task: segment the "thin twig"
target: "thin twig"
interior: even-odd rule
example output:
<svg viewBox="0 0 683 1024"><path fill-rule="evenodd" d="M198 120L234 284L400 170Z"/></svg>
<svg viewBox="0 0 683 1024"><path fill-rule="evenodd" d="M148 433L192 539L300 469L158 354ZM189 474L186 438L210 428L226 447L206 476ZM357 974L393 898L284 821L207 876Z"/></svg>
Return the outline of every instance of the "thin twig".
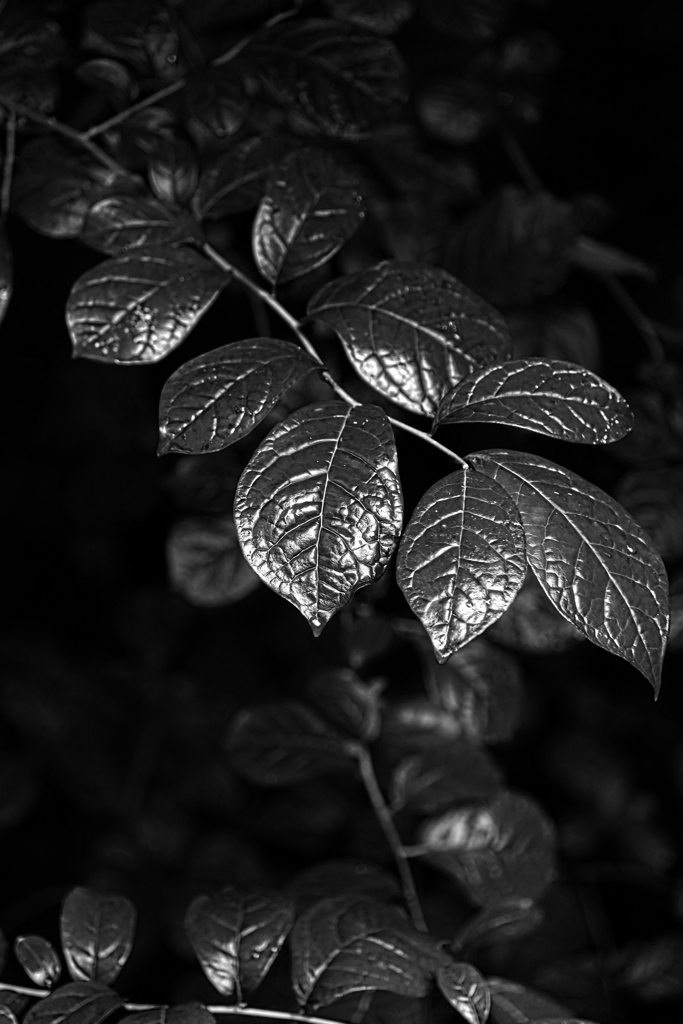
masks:
<svg viewBox="0 0 683 1024"><path fill-rule="evenodd" d="M647 348L653 361L660 362L666 358L664 348L653 324L631 297L619 280L611 275L599 274L599 277L637 329Z"/></svg>
<svg viewBox="0 0 683 1024"><path fill-rule="evenodd" d="M501 130L500 135L501 141L510 159L522 180L528 189L533 192L544 192L544 185L527 158L515 136L506 130Z"/></svg>
<svg viewBox="0 0 683 1024"><path fill-rule="evenodd" d="M99 146L89 140L84 134L68 125L52 117L48 117L20 104L15 103L3 97L2 104L16 115L23 117L55 133L84 148L104 166L116 173L125 172L125 168Z"/></svg>
<svg viewBox="0 0 683 1024"><path fill-rule="evenodd" d="M6 125L6 139L2 178L2 183L0 191L0 222L4 221L10 206L10 200L16 145L16 114L10 110Z"/></svg>
<svg viewBox="0 0 683 1024"><path fill-rule="evenodd" d="M106 132L124 122L139 112L172 95L184 88L188 81L184 78L180 78L174 82L105 120L81 133L81 138L85 140L91 139Z"/></svg>

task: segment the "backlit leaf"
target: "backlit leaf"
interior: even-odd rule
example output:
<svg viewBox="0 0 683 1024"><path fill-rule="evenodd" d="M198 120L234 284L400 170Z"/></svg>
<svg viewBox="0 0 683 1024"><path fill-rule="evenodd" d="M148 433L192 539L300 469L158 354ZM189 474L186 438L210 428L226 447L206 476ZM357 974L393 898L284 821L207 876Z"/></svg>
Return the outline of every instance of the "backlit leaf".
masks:
<svg viewBox="0 0 683 1024"><path fill-rule="evenodd" d="M198 517L180 521L171 531L166 546L170 584L191 603L199 607L210 608L223 606L240 600L254 590L259 584L258 578L246 562L240 548L233 520L229 517Z"/></svg>
<svg viewBox="0 0 683 1024"><path fill-rule="evenodd" d="M25 1024L99 1024L124 1005L124 999L101 983L76 981L62 986L45 998L37 1001L26 1014L24 1018Z"/></svg>
<svg viewBox="0 0 683 1024"><path fill-rule="evenodd" d="M496 1024L531 1024L535 1022L563 1021L569 1024L574 1020L572 1011L544 995L523 985L502 978L490 977L488 982L492 1005L492 1015Z"/></svg>
<svg viewBox="0 0 683 1024"><path fill-rule="evenodd" d="M14 946L15 954L19 962L33 983L40 987L51 987L58 982L61 974L61 965L57 954L52 944L41 936L33 935L17 936Z"/></svg>
<svg viewBox="0 0 683 1024"><path fill-rule="evenodd" d="M660 556L647 536L629 514L603 491L577 475L545 459L527 453L490 450L470 456L478 469L499 483L515 502L524 528L528 561L544 591L557 610L592 642L636 666L658 691L669 620L667 575Z"/></svg>
<svg viewBox="0 0 683 1024"><path fill-rule="evenodd" d="M324 4L331 17L345 21L381 35L389 35L399 30L413 15L416 7L416 0L324 0Z"/></svg>
<svg viewBox="0 0 683 1024"><path fill-rule="evenodd" d="M441 662L482 632L506 610L523 584L526 572L523 530L514 505L500 486L491 489L483 475L469 471L459 471L444 478L431 487L419 502L400 542L396 570L397 580L412 609L422 622L432 642L437 659Z"/></svg>
<svg viewBox="0 0 683 1024"><path fill-rule="evenodd" d="M228 886L216 894L199 896L191 903L185 918L185 928L202 967L209 980L222 995L227 996L244 991L251 992L260 984L272 965L294 922L294 905L286 896L262 890L246 890Z"/></svg>
<svg viewBox="0 0 683 1024"><path fill-rule="evenodd" d="M197 240L200 236L200 228L189 214L150 196L119 195L105 198L94 204L88 211L80 237L87 245L109 255L114 255L145 246L173 246Z"/></svg>
<svg viewBox="0 0 683 1024"><path fill-rule="evenodd" d="M412 811L427 814L436 814L455 803L486 798L499 790L502 784L502 774L493 760L483 751L465 741L458 741L445 745L432 744L428 748L401 761L394 770L392 779L391 800L393 810L405 807Z"/></svg>
<svg viewBox="0 0 683 1024"><path fill-rule="evenodd" d="M491 998L486 980L482 976L472 965L467 963L454 962L441 965L437 973L437 984L441 992L448 1001L469 1024L485 1024L489 1016L491 1005Z"/></svg>
<svg viewBox="0 0 683 1024"><path fill-rule="evenodd" d="M386 261L371 268L333 281L314 295L308 307L309 316L327 322L339 334L347 354L358 374L379 392L410 411L433 416L443 395L475 367L501 362L512 354L507 326L495 310L446 272L437 268L398 261Z"/></svg>
<svg viewBox="0 0 683 1024"><path fill-rule="evenodd" d="M226 151L220 153L208 161L201 174L194 204L197 214L203 219L216 219L257 206L265 190L265 182L273 170L293 147L294 143L286 137L272 134L250 136L241 140Z"/></svg>
<svg viewBox="0 0 683 1024"><path fill-rule="evenodd" d="M84 888L75 888L68 894L63 904L60 921L60 931L63 950L69 972L76 981L95 981L107 984L117 977L129 956L132 948L136 921L136 910L129 900L122 896L106 896Z"/></svg>
<svg viewBox="0 0 683 1024"><path fill-rule="evenodd" d="M605 444L625 436L633 426L633 417L619 392L596 375L576 364L557 360L521 359L474 371L456 385L441 401L434 420L436 425L472 422L493 422L518 427L577 443Z"/></svg>
<svg viewBox="0 0 683 1024"><path fill-rule="evenodd" d="M101 362L132 365L157 362L179 345L213 303L230 278L190 249L143 248L108 260L82 275L74 284L67 302L66 317L75 355Z"/></svg>
<svg viewBox="0 0 683 1024"><path fill-rule="evenodd" d="M160 400L160 436L159 455L171 452L201 453L216 452L248 435L254 427L266 417L286 390L319 365L298 346L290 342L268 338L255 338L231 343L201 355L182 365L165 383Z"/></svg>
<svg viewBox="0 0 683 1024"><path fill-rule="evenodd" d="M235 520L245 557L260 577L305 616L317 636L332 616L349 601L355 591L381 577L398 541L402 522L402 498L395 445L388 418L376 405L352 406L337 402L306 406L274 428L257 450L240 479L235 502Z"/></svg>
<svg viewBox="0 0 683 1024"><path fill-rule="evenodd" d="M0 224L0 325L4 318L11 300L13 289L13 256L11 247L4 226Z"/></svg>
<svg viewBox="0 0 683 1024"><path fill-rule="evenodd" d="M315 269L330 260L362 223L364 212L358 180L329 154L321 150L303 149L290 154L269 180L253 225L252 242L256 264L261 273L271 284L287 282Z"/></svg>

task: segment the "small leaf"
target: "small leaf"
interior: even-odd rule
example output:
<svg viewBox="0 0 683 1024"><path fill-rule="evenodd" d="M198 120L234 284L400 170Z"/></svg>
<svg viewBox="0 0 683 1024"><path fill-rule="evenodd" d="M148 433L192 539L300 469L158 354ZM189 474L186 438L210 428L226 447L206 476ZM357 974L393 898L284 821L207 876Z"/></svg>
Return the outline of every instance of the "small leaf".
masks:
<svg viewBox="0 0 683 1024"><path fill-rule="evenodd" d="M353 670L341 668L321 672L316 675L306 687L306 695L319 712L334 725L356 737L369 742L378 737L381 721L381 695L385 685L378 681L367 683L359 678Z"/></svg>
<svg viewBox="0 0 683 1024"><path fill-rule="evenodd" d="M482 475L468 471L459 471L444 478L431 487L420 501L401 539L396 569L397 581L412 609L422 622L433 644L437 660L441 662L482 632L506 610L523 584L526 572L524 557L524 534L514 505L500 487L490 488Z"/></svg>
<svg viewBox="0 0 683 1024"><path fill-rule="evenodd" d="M633 425L633 417L619 392L596 375L575 364L558 360L522 359L474 371L452 389L441 401L434 420L435 425L474 422L491 422L518 427L577 443L603 444L618 440L629 432Z"/></svg>
<svg viewBox="0 0 683 1024"><path fill-rule="evenodd" d="M259 584L258 578L245 561L238 543L235 526L231 518L218 518L199 517L180 521L172 530L167 541L166 549L170 582L173 588L181 593L186 600L199 607L210 608L224 606L240 600L253 591Z"/></svg>
<svg viewBox="0 0 683 1024"><path fill-rule="evenodd" d="M491 998L486 980L471 964L454 962L441 965L437 973L437 985L447 1000L469 1024L486 1024L491 1008Z"/></svg>
<svg viewBox="0 0 683 1024"><path fill-rule="evenodd" d="M657 694L669 622L668 581L662 559L645 533L613 499L583 478L545 459L524 453L490 450L470 456L479 470L498 482L516 503L525 532L527 559L543 590L559 612L593 643L630 662L650 681Z"/></svg>
<svg viewBox="0 0 683 1024"><path fill-rule="evenodd" d="M279 703L244 709L234 718L226 746L236 770L255 784L270 786L286 786L312 779L324 774L348 769L350 761L354 756L352 743L341 736L303 703L296 701L283 701Z"/></svg>
<svg viewBox="0 0 683 1024"><path fill-rule="evenodd" d="M498 1024L531 1024L537 1022L556 1022L561 1021L565 1024L576 1024L572 1011L544 995L523 985L497 977L489 977L488 982L491 999L493 1020Z"/></svg>
<svg viewBox="0 0 683 1024"><path fill-rule="evenodd" d="M14 948L15 954L22 967L33 983L40 987L51 987L58 982L61 974L61 965L57 954L52 944L41 936L33 935L18 936L15 941Z"/></svg>
<svg viewBox="0 0 683 1024"><path fill-rule="evenodd" d="M205 453L218 451L248 435L273 409L285 391L319 366L307 353L294 343L268 338L255 338L231 343L197 357L182 365L167 381L162 391L160 403L160 455L170 452Z"/></svg>
<svg viewBox="0 0 683 1024"><path fill-rule="evenodd" d="M348 896L365 896L377 901L391 902L400 899L401 891L395 876L371 863L352 859L321 861L301 872L289 883L288 892L296 902L299 912L320 901L338 895L341 890Z"/></svg>
<svg viewBox="0 0 683 1024"><path fill-rule="evenodd" d="M208 161L201 174L194 205L201 219L216 219L252 208L258 205L265 190L265 182L274 169L293 147L294 143L286 137L270 133L262 136L258 135L247 137Z"/></svg>
<svg viewBox="0 0 683 1024"><path fill-rule="evenodd" d="M135 909L129 900L122 896L105 896L84 888L75 888L68 894L63 904L60 921L61 940L69 972L76 981L95 981L106 984L114 980L119 974L131 952L135 930L136 916Z"/></svg>
<svg viewBox="0 0 683 1024"><path fill-rule="evenodd" d="M131 72L123 63L110 58L96 58L83 62L75 71L76 78L92 89L103 93L116 103L124 106L130 101L134 101L137 97L139 89Z"/></svg>
<svg viewBox="0 0 683 1024"><path fill-rule="evenodd" d="M326 151L303 148L291 154L279 167L269 180L253 225L252 242L255 261L260 272L271 284L284 283L316 269L332 258L362 223L365 213L357 179Z"/></svg>
<svg viewBox="0 0 683 1024"><path fill-rule="evenodd" d="M446 73L429 80L419 89L416 102L418 116L428 133L439 141L459 145L468 145L482 137L495 123L496 107L493 99L485 88L478 83Z"/></svg>
<svg viewBox="0 0 683 1024"><path fill-rule="evenodd" d="M12 1008L8 1005L2 1004L0 1002L0 1024L19 1024L18 1019Z"/></svg>
<svg viewBox="0 0 683 1024"><path fill-rule="evenodd" d="M500 942L505 942L522 937L535 930L544 919L544 912L529 898L509 897L496 904L483 908L458 931L451 948L455 951L467 948L495 945Z"/></svg>
<svg viewBox="0 0 683 1024"><path fill-rule="evenodd" d="M345 21L381 35L390 35L396 32L414 15L417 0L324 0L324 5L331 16L341 21Z"/></svg>
<svg viewBox="0 0 683 1024"><path fill-rule="evenodd" d="M400 911L385 904L344 896L324 900L314 905L298 919L291 936L293 981L298 1003L310 1013L353 992L381 990L412 997L424 996L428 990L430 980L442 957L437 943L428 936L415 930Z"/></svg>
<svg viewBox="0 0 683 1024"><path fill-rule="evenodd" d="M190 905L185 918L185 927L190 941L209 980L222 995L228 996L237 991L239 998L242 991L251 992L261 983L273 964L294 922L294 905L287 897L262 890L240 890L228 885L215 895L198 896Z"/></svg>
<svg viewBox="0 0 683 1024"><path fill-rule="evenodd" d="M99 1024L124 1005L124 999L115 992L100 983L78 981L62 986L45 998L34 1004L24 1017L24 1024Z"/></svg>
<svg viewBox="0 0 683 1024"><path fill-rule="evenodd" d="M121 195L104 198L93 205L88 211L81 234L82 242L110 256L147 246L174 246L198 240L200 236L200 229L192 217L181 209L174 208L150 196Z"/></svg>
<svg viewBox="0 0 683 1024"><path fill-rule="evenodd" d="M163 248L143 248L108 260L82 275L73 286L66 306L66 319L76 355L101 362L132 365L152 363L161 360L180 344L216 299L229 278L197 253L187 250L167 250Z"/></svg>
<svg viewBox="0 0 683 1024"><path fill-rule="evenodd" d="M456 803L486 798L496 793L502 786L502 773L493 760L483 751L463 740L445 745L433 745L399 762L393 773L391 793L391 804L394 811L404 807L414 812L426 814L436 814Z"/></svg>
<svg viewBox="0 0 683 1024"><path fill-rule="evenodd" d="M245 557L267 585L291 602L307 619L316 636L359 587L368 585L383 574L397 542L402 522L402 498L394 439L388 419L380 408L370 405L351 407L339 401L304 407L274 428L257 450L240 479L235 502L235 520Z"/></svg>
<svg viewBox="0 0 683 1024"><path fill-rule="evenodd" d="M161 144L151 156L148 167L148 174L150 186L155 195L165 203L176 204L186 204L192 199L198 186L199 170L197 155L193 146L178 137Z"/></svg>
<svg viewBox="0 0 683 1024"><path fill-rule="evenodd" d="M652 266L618 248L581 234L577 238L571 251L572 260L579 266L594 273L621 276L634 276L644 278L651 281L656 280L656 275Z"/></svg>
<svg viewBox="0 0 683 1024"><path fill-rule="evenodd" d="M13 293L13 253L4 226L0 224L0 325L4 319Z"/></svg>
<svg viewBox="0 0 683 1024"><path fill-rule="evenodd" d="M348 357L361 377L379 392L410 411L432 416L445 393L476 367L499 362L511 356L511 345L506 325L498 313L442 269L399 261L386 261L376 266L331 282L314 295L308 306L308 316L327 322L339 334Z"/></svg>

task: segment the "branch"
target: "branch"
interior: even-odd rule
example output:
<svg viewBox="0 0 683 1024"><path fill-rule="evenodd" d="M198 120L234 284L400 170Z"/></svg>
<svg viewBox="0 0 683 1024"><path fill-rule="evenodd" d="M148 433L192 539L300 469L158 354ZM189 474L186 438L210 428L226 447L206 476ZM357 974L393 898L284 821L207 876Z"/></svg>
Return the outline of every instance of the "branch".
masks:
<svg viewBox="0 0 683 1024"><path fill-rule="evenodd" d="M2 183L0 187L0 224L6 218L10 205L10 198L15 157L16 137L16 114L12 110L7 118L6 129L6 141L2 175Z"/></svg>
<svg viewBox="0 0 683 1024"><path fill-rule="evenodd" d="M21 116L53 132L86 149L96 159L110 170L116 173L125 172L125 168L120 164L103 149L88 139L85 134L54 118L43 115L29 108L3 97L2 104L16 116Z"/></svg>

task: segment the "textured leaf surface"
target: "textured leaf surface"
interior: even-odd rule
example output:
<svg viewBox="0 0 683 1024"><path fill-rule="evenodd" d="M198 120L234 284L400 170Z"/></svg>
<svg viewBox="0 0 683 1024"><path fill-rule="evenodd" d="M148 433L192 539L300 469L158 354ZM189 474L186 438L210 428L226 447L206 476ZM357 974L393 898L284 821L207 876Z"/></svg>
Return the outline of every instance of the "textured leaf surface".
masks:
<svg viewBox="0 0 683 1024"><path fill-rule="evenodd" d="M64 902L60 920L60 930L62 945L68 969L73 978L78 981L95 981L107 984L117 977L129 956L132 948L136 921L136 910L129 900L122 896L105 896L84 888L76 888L69 893Z"/></svg>
<svg viewBox="0 0 683 1024"><path fill-rule="evenodd" d="M495 310L442 269L401 261L386 261L376 266L331 282L314 295L308 307L309 316L325 321L339 334L347 354L359 375L376 390L410 411L433 417L444 394L476 367L500 362L512 355L507 325Z"/></svg>
<svg viewBox="0 0 683 1024"><path fill-rule="evenodd" d="M499 483L516 503L524 527L528 561L546 595L561 614L593 643L627 660L646 676L657 693L668 629L668 579L660 556L645 533L622 507L600 489L575 474L540 457L524 453L493 450L471 456L478 469Z"/></svg>
<svg viewBox="0 0 683 1024"><path fill-rule="evenodd" d="M290 155L269 180L253 225L252 242L255 261L262 275L271 283L284 283L315 269L331 259L364 220L364 209L357 179L329 154L321 150L301 149Z"/></svg>
<svg viewBox="0 0 683 1024"><path fill-rule="evenodd" d="M274 407L285 391L319 365L296 344L271 338L255 338L231 343L199 356L182 365L167 381L162 391L160 403L160 439L159 454L170 452L201 453L216 452L246 436Z"/></svg>
<svg viewBox="0 0 683 1024"><path fill-rule="evenodd" d="M500 486L490 488L484 476L470 471L459 471L444 478L431 487L419 502L400 542L396 572L398 582L412 609L422 622L433 644L437 659L441 662L482 632L506 610L523 584L526 573L523 530L515 506Z"/></svg>
<svg viewBox="0 0 683 1024"><path fill-rule="evenodd" d="M472 422L493 422L518 427L577 443L602 444L618 440L629 432L633 425L633 417L619 392L596 375L575 364L558 360L522 359L474 371L452 389L441 401L435 417L435 425Z"/></svg>
<svg viewBox="0 0 683 1024"><path fill-rule="evenodd" d="M150 196L119 195L107 197L95 203L88 211L81 234L82 241L93 248L110 255L116 254L146 246L171 246L195 240L200 237L200 229L191 216L181 209L172 207Z"/></svg>
<svg viewBox="0 0 683 1024"><path fill-rule="evenodd" d="M247 137L208 161L201 174L194 206L199 216L204 219L216 219L257 206L265 190L265 182L273 170L292 148L293 142L283 136L268 134Z"/></svg>
<svg viewBox="0 0 683 1024"><path fill-rule="evenodd" d="M518 983L501 978L492 977L488 981L492 1004L493 1017L497 1024L529 1024L540 1021L559 1021L570 1022L574 1020L572 1011L544 995Z"/></svg>
<svg viewBox="0 0 683 1024"><path fill-rule="evenodd" d="M304 125L333 137L354 140L364 137L376 125L396 114L406 96L404 65L398 52L390 42L350 24L330 20L298 18L283 22L259 32L245 51L245 57L254 62L265 87L275 101L285 106Z"/></svg>
<svg viewBox="0 0 683 1024"><path fill-rule="evenodd" d="M311 1012L353 992L379 989L405 996L417 997L426 994L430 980L442 956L435 942L428 936L415 930L400 911L384 904L342 896L321 901L313 906L298 919L291 936L293 984L299 1004Z"/></svg>
<svg viewBox="0 0 683 1024"><path fill-rule="evenodd" d="M4 225L0 224L0 325L4 319L12 296L13 288L13 253L5 230Z"/></svg>
<svg viewBox="0 0 683 1024"><path fill-rule="evenodd" d="M394 550L402 525L402 498L395 445L388 418L376 405L352 407L338 401L305 407L274 428L255 453L241 477L235 501L235 520L245 557L263 581L302 612L316 636L357 589L381 577Z"/></svg>
<svg viewBox="0 0 683 1024"><path fill-rule="evenodd" d="M42 937L34 935L16 937L14 948L17 959L33 983L40 987L51 987L57 983L61 974L61 966L58 955L51 943Z"/></svg>
<svg viewBox="0 0 683 1024"><path fill-rule="evenodd" d="M456 803L489 797L498 791L502 784L502 774L493 760L483 751L464 741L457 742L446 745L434 744L422 751L399 762L392 776L391 801L393 810L406 807L412 811L425 814L436 814Z"/></svg>
<svg viewBox="0 0 683 1024"><path fill-rule="evenodd" d="M25 1024L99 1024L124 1005L124 999L116 993L102 984L94 982L75 982L60 987L46 998L40 1000L29 1010L24 1018Z"/></svg>
<svg viewBox="0 0 683 1024"><path fill-rule="evenodd" d="M221 994L227 996L237 992L254 990L267 974L292 927L294 919L294 905L286 896L262 890L242 890L228 885L217 894L200 896L191 903L185 918L185 928L202 967L209 980Z"/></svg>
<svg viewBox="0 0 683 1024"><path fill-rule="evenodd" d="M233 519L228 517L196 517L178 522L170 533L166 548L170 584L191 603L204 608L223 606L240 600L259 586L259 580L244 558L238 541Z"/></svg>
<svg viewBox="0 0 683 1024"><path fill-rule="evenodd" d="M469 1024L485 1024L489 1016L491 1005L491 998L486 980L482 976L471 964L455 962L441 965L437 973L437 986L448 1001Z"/></svg>
<svg viewBox="0 0 683 1024"><path fill-rule="evenodd" d="M229 278L193 251L152 248L139 249L104 262L81 276L73 286L66 306L66 318L76 355L101 362L121 364L144 364L159 361L180 344L215 300Z"/></svg>

